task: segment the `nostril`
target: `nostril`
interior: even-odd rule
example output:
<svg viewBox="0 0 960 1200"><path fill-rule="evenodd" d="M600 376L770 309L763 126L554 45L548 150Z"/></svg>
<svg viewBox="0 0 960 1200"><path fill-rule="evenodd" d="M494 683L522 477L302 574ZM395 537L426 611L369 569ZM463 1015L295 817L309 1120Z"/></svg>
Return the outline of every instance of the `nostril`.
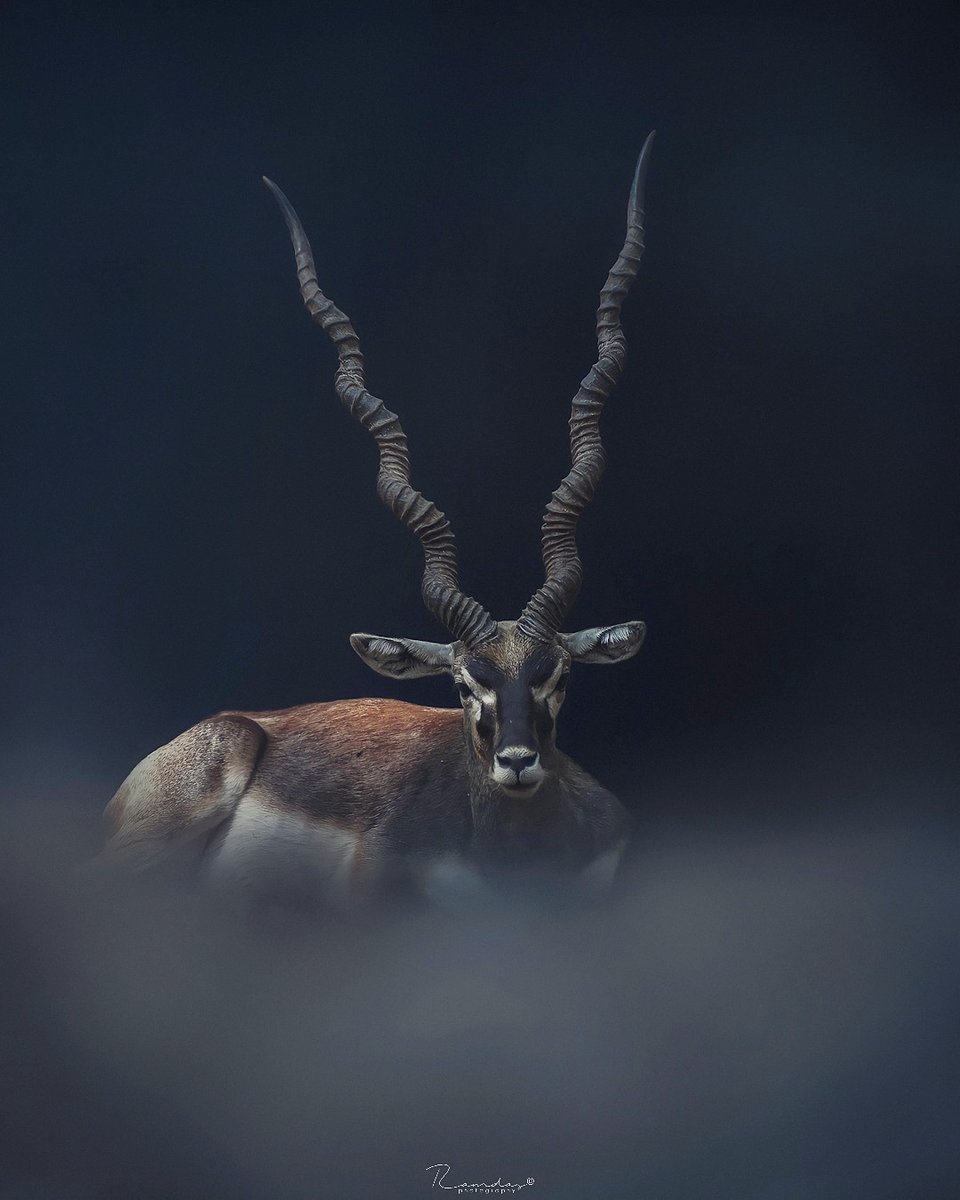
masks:
<svg viewBox="0 0 960 1200"><path fill-rule="evenodd" d="M496 755L497 764L503 769L512 770L516 772L518 776L526 769L533 766L537 760L537 753L506 753Z"/></svg>

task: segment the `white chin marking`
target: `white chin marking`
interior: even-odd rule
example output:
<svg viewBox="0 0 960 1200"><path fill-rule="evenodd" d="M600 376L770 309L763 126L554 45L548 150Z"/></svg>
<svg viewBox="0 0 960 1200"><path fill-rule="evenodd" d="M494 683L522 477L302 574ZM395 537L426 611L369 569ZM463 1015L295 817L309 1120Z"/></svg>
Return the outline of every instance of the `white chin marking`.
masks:
<svg viewBox="0 0 960 1200"><path fill-rule="evenodd" d="M492 778L499 788L509 796L522 798L532 796L539 788L543 781L542 776L528 782L518 782L514 772L495 770Z"/></svg>

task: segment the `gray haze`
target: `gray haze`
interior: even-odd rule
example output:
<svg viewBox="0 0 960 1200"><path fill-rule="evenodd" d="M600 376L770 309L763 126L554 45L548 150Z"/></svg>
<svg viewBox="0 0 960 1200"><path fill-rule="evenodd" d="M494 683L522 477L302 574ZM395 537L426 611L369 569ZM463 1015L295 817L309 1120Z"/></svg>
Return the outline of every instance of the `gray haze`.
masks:
<svg viewBox="0 0 960 1200"><path fill-rule="evenodd" d="M4 1197L61 1200L110 1197L202 1198L430 1196L430 1165L447 1161L457 1182L535 1181L524 1196L818 1200L955 1195L957 1160L956 1036L958 857L956 830L890 817L870 827L860 815L786 827L651 832L635 857L619 898L609 906L563 917L512 908L467 920L423 913L360 926L275 910L244 924L180 885L155 882L78 899L73 838L64 812L52 837L49 808L42 822L20 810L4 829L3 957Z"/></svg>
<svg viewBox="0 0 960 1200"><path fill-rule="evenodd" d="M294 1200L431 1197L428 1165L448 1160L455 1180L536 1180L521 1200L950 1200L958 1195L956 698L960 199L957 5L655 4L468 6L436 2L109 4L5 4L0 79L3 445L0 787L0 1200ZM324 289L357 324L373 390L404 419L419 487L449 515L460 542L463 584L499 617L515 616L541 580L538 533L544 503L568 467L568 403L593 358L597 292L623 238L624 202L636 153L651 127L659 132L648 184L647 251L623 319L631 362L602 419L609 468L580 530L585 579L571 627L643 618L649 637L634 663L573 672L559 745L628 804L640 832L623 893L611 908L563 917L504 911L471 922L413 915L362 928L272 913L251 930L168 882L83 900L73 872L98 846L101 808L137 760L207 714L377 693L432 705L457 703L447 680L394 683L370 674L348 647L351 631L441 638L419 599L419 551L375 499L375 449L333 395L334 350L302 313L286 231L259 178L266 172L288 191L311 237Z"/></svg>

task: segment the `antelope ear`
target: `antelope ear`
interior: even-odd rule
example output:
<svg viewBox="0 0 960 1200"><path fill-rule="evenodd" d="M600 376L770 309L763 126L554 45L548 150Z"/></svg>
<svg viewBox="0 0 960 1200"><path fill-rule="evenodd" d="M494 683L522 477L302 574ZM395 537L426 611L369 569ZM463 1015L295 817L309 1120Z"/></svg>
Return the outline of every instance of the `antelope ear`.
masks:
<svg viewBox="0 0 960 1200"><path fill-rule="evenodd" d="M355 632L350 637L351 646L367 665L379 673L392 678L403 679L442 673L451 671L453 645L399 638L391 638Z"/></svg>
<svg viewBox="0 0 960 1200"><path fill-rule="evenodd" d="M597 627L570 634L560 634L559 639L575 661L593 663L612 663L628 659L638 652L645 638L646 626L641 620L605 627Z"/></svg>

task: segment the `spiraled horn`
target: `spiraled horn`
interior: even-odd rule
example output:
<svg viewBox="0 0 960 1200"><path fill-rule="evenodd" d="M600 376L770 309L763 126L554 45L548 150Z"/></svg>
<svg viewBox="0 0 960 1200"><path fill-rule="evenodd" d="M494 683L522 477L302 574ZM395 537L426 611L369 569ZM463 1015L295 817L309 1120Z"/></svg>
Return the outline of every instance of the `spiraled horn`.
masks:
<svg viewBox="0 0 960 1200"><path fill-rule="evenodd" d="M533 640L550 641L558 632L579 591L582 579L582 568L576 544L576 528L580 515L591 501L604 469L604 454L598 424L605 403L620 378L626 361L626 344L620 322L620 308L638 271L643 248L644 185L654 133L648 134L637 163L627 209L627 230L624 245L602 288L597 316L598 359L582 382L572 404L570 423L572 466L547 505L542 528L542 553L546 580L528 603L518 622L518 627Z"/></svg>
<svg viewBox="0 0 960 1200"><path fill-rule="evenodd" d="M308 312L327 333L336 346L339 362L334 382L338 396L350 413L376 440L380 455L377 491L382 502L419 538L423 548L425 563L421 589L426 608L440 620L456 638L473 647L496 635L497 626L485 608L459 589L455 538L446 516L410 484L410 462L407 441L398 417L366 389L359 339L348 317L325 296L318 285L312 251L296 212L279 187L264 176L264 182L276 198L286 221L295 252L301 293Z"/></svg>

